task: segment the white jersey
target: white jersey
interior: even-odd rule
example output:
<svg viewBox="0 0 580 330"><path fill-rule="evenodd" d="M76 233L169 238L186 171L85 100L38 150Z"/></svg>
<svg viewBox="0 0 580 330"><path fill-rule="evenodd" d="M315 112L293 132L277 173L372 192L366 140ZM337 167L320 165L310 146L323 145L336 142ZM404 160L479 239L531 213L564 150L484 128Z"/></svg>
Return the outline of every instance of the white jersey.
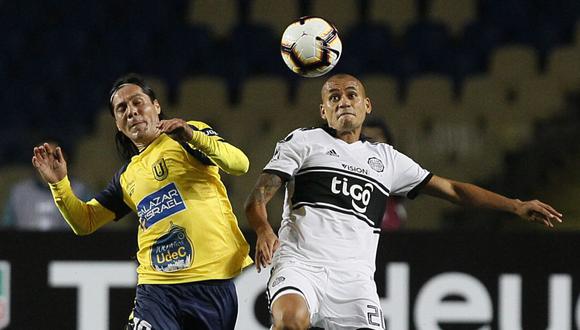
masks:
<svg viewBox="0 0 580 330"><path fill-rule="evenodd" d="M350 144L334 137L335 131L327 127L319 128L297 129L277 144L273 157L265 167L264 172L276 174L287 180L284 208L279 236L280 246L275 256L275 263L293 260L329 266L354 268L372 276L375 269L375 261L382 217L385 210L388 195L398 195L414 198L420 187L430 179L431 174L405 155L395 150L392 146L382 143L372 143L362 140Z"/></svg>

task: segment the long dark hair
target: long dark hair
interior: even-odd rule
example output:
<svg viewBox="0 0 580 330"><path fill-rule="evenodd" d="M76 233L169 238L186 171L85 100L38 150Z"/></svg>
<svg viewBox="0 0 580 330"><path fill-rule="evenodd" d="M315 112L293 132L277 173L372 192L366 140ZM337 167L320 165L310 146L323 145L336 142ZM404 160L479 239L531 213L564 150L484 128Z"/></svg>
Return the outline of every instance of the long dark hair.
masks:
<svg viewBox="0 0 580 330"><path fill-rule="evenodd" d="M109 109L112 116L114 117L112 99L115 93L125 84L133 84L138 86L142 89L143 93L149 96L151 102L158 100L153 90L139 74L131 73L118 78L114 83L109 93ZM116 148L119 155L124 161L129 161L135 155L139 154L139 151L133 142L124 134L118 130L115 136ZM165 114L161 111L159 115L159 119L165 119Z"/></svg>

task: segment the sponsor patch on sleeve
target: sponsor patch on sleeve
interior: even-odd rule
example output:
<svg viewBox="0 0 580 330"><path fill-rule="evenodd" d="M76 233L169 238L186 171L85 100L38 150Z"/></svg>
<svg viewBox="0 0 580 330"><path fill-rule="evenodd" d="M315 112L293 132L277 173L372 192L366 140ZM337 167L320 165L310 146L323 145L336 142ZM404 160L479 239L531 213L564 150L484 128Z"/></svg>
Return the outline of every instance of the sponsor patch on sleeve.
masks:
<svg viewBox="0 0 580 330"><path fill-rule="evenodd" d="M219 135L214 129L210 128L204 128L206 129L202 129L202 131L205 135L210 136L217 136Z"/></svg>

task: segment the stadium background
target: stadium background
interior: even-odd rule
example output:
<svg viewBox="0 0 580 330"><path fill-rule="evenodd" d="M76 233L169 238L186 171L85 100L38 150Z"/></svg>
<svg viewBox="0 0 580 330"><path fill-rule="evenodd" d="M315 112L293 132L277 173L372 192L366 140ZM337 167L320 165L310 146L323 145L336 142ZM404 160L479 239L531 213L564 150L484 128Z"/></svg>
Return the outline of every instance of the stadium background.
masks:
<svg viewBox="0 0 580 330"><path fill-rule="evenodd" d="M564 213L566 222L558 227L557 232L579 229L580 193L580 1L574 0L232 0L115 1L109 0L14 1L0 0L0 28L4 33L0 42L0 96L5 124L0 133L0 200L5 200L11 183L33 174L30 163L32 146L49 136L61 140L71 159L70 175L85 181L97 192L121 165L114 150L114 124L106 108L108 88L121 73L136 72L146 76L156 91L165 112L170 116L206 121L250 156L251 172L242 177L223 176L242 227L247 226L241 206L262 167L270 157L275 143L294 128L318 124L319 90L324 79L305 79L295 76L284 66L279 53L279 40L285 26L300 15L319 15L335 23L343 42L343 54L334 72L349 72L361 77L374 104L374 116L383 117L392 129L396 147L436 174L474 182L512 197L544 199ZM513 216L483 211L464 211L441 201L422 197L406 204L409 219L406 229L415 230L498 234L546 229L511 220ZM109 229L134 233L136 222L123 220ZM271 214L278 214L282 196L277 196ZM0 260L8 249L0 243Z"/></svg>
<svg viewBox="0 0 580 330"><path fill-rule="evenodd" d="M568 220L578 218L580 189L580 141L578 93L580 86L580 3L575 0L340 0L298 0L288 1L248 0L102 1L98 0L45 2L26 0L0 2L0 25L5 33L0 44L0 101L4 108L5 125L0 134L0 199L13 181L30 174L31 147L47 136L61 138L72 159L70 173L90 184L98 192L120 165L113 146L114 125L106 110L108 89L114 79L125 72L139 72L148 78L157 91L162 105L169 115L208 121L226 138L246 151L252 163L250 173L243 178L224 177L237 213L261 168L271 156L275 142L297 127L315 125L318 119L319 92L323 79L299 79L284 66L279 53L279 39L285 26L300 15L319 15L336 23L344 46L343 56L333 72L348 72L361 76L374 103L374 115L385 118L393 131L398 148L438 175L476 182L510 196L543 198L564 212ZM424 198L408 204L410 229L468 228L502 230L514 227L499 219L502 215L482 212L461 213L455 208L439 201ZM560 229L578 227L571 220Z"/></svg>

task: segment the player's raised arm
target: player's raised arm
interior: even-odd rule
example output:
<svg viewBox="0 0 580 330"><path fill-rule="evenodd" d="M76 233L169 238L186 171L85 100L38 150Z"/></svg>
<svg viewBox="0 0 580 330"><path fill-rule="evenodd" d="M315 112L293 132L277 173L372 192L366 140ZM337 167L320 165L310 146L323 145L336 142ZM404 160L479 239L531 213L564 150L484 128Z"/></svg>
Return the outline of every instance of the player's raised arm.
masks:
<svg viewBox="0 0 580 330"><path fill-rule="evenodd" d="M537 200L527 201L522 201L518 199L511 199L496 193L472 184L460 182L436 176L433 176L430 181L426 184L423 190L426 194L445 199L456 204L473 207L499 210L513 213L528 221L542 223L548 227L553 227L555 223L561 223L563 215L549 205Z"/></svg>
<svg viewBox="0 0 580 330"><path fill-rule="evenodd" d="M249 168L249 160L242 150L226 142L213 131L209 126L205 125L204 129L198 128L192 125L193 122L187 122L178 118L162 120L157 124L158 129L180 143L188 143L201 151L222 170L229 174L236 175L241 175L246 173Z"/></svg>
<svg viewBox="0 0 580 330"><path fill-rule="evenodd" d="M76 235L82 235L90 234L115 218L114 214L101 205L94 199L86 203L79 199L72 190L70 182L67 176L67 164L61 148L52 146L48 142L42 145L34 148L32 160L33 165L38 171L43 180L48 183L56 205L63 216Z"/></svg>
<svg viewBox="0 0 580 330"><path fill-rule="evenodd" d="M257 235L255 258L256 267L259 273L261 268L271 264L273 254L278 249L279 245L278 238L274 232L271 225L268 220L267 208L267 204L282 185L283 181L279 176L268 173L262 173L258 179L257 183L248 197L245 204L245 210L247 218L251 226Z"/></svg>

